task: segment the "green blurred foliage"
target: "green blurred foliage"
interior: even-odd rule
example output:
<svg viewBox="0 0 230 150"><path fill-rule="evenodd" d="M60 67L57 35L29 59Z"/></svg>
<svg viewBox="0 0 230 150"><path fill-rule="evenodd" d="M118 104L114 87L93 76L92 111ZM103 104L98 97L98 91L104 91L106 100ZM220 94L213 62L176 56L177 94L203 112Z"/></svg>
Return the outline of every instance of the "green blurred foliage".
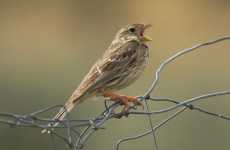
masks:
<svg viewBox="0 0 230 150"><path fill-rule="evenodd" d="M153 38L153 42L149 43L150 51L150 62L148 67L141 78L135 84L120 92L126 94L137 95L142 94L148 87L153 77L153 73L162 60L182 49L202 41L206 41L221 36L230 34L230 1L224 0L148 0L85 1L81 0L42 0L38 1L24 0L0 0L0 112L28 113L38 109L57 104L63 104L77 86L94 62L108 46L117 30L124 25L132 23L151 23L154 27L146 33ZM229 59L230 41L205 48L180 58L174 63L169 65L163 72L160 83L153 95L183 99L213 91L229 89L230 81ZM229 122L213 118L203 114L192 112L187 112L172 121L165 127L159 130L157 134L160 149L168 150L189 149L229 150L230 130ZM98 149L105 150L112 149L116 141L120 138L143 132L149 127L146 117L130 117L119 120L112 120L106 124L107 130L97 132L90 140L84 149ZM38 129L18 128L10 128L1 124L0 131L0 149L10 150L15 149L19 150L30 149L36 150L45 149L52 149L52 143L49 137L41 134ZM90 100L85 102L72 113L73 118L84 118L95 115L103 110L103 100ZM198 104L214 112L230 114L230 102L227 96L222 98L209 99ZM152 137L148 136L140 140L133 141L122 145L121 149L152 149ZM67 149L61 141L56 141L57 149ZM162 104L152 103L152 109L163 108ZM167 116L161 115L153 118L154 123Z"/></svg>

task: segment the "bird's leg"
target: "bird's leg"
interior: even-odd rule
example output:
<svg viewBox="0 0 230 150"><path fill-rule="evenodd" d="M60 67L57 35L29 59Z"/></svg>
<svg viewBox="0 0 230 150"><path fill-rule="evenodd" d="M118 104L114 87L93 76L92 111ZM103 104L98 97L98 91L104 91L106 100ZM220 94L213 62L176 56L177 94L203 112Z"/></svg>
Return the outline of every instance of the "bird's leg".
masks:
<svg viewBox="0 0 230 150"><path fill-rule="evenodd" d="M130 105L129 107L129 102L133 103L135 105L139 105L143 107L142 103L135 97L129 96L119 95L110 91L105 91L104 93L103 91L103 96L106 97L111 98L108 100L114 101L118 101L122 104L120 105L124 105L123 112L127 112L126 113L129 111Z"/></svg>

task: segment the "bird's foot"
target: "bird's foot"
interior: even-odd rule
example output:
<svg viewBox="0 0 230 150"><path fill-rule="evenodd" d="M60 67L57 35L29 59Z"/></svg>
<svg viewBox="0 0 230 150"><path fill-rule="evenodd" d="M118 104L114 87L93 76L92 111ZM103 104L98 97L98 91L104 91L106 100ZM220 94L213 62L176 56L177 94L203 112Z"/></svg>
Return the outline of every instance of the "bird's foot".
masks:
<svg viewBox="0 0 230 150"><path fill-rule="evenodd" d="M129 104L130 103L131 103L135 106L142 106L140 107L144 108L143 104L138 100L138 98L131 96L119 95L115 93L111 92L107 92L109 91L103 93L104 98L105 97L107 97L110 99L108 100L115 101L119 101L121 105L124 105L124 107L121 112L121 114L125 115L123 116L128 116L129 112L129 111L131 107Z"/></svg>

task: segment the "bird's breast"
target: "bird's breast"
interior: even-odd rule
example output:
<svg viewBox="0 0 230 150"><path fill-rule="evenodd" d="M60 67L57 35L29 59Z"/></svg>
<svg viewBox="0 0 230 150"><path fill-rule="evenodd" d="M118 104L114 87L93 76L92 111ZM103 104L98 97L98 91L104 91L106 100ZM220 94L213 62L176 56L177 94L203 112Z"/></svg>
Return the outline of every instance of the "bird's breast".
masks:
<svg viewBox="0 0 230 150"><path fill-rule="evenodd" d="M133 57L129 57L130 61L129 62L125 67L124 65L122 76L117 80L113 80L117 83L113 83L116 84L116 89L120 89L130 85L131 84L139 78L139 77L143 72L146 67L148 61L149 55L148 49L145 45L141 45L135 52L136 53L131 56Z"/></svg>

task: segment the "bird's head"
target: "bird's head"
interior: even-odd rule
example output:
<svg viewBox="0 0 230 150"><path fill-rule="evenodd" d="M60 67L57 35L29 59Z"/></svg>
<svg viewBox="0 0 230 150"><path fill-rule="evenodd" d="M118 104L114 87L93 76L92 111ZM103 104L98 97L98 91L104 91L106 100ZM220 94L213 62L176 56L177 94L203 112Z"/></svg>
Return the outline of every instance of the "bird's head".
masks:
<svg viewBox="0 0 230 150"><path fill-rule="evenodd" d="M132 39L137 40L141 42L147 42L152 40L151 38L145 35L144 34L145 30L150 27L152 26L149 24L130 24L132 25L127 25L127 26L119 30L116 36L117 40L134 40Z"/></svg>

